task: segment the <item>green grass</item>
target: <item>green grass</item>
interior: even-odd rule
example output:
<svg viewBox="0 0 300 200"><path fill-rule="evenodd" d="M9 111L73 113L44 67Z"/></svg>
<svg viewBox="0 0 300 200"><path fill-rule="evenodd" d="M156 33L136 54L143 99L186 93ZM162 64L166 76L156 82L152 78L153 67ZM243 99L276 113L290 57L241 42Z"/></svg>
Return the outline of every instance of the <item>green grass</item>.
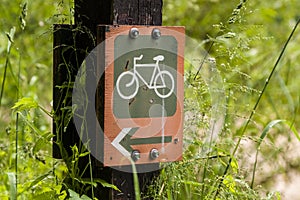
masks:
<svg viewBox="0 0 300 200"><path fill-rule="evenodd" d="M190 38L195 39L197 48L187 45L186 58L192 58L185 63L185 99L184 154L182 161L168 164L163 168L159 177L152 182L146 195L158 199L178 200L185 199L280 199L285 197L273 188L278 173L288 176L290 172L285 167L293 164L298 158L295 152L287 148L288 144L299 139L298 127L300 98L298 73L300 65L299 32L297 28L299 21L298 4L297 0L285 1L275 0L271 2L259 1L232 1L228 2L195 0L191 1L164 0L164 25L184 25ZM58 1L45 2L40 0L25 3L5 0L0 10L0 148L0 199L90 199L95 196L87 197L83 185L92 188L97 184L118 190L115 186L92 177L88 180L80 177L77 168L77 158L90 155L76 146L72 147L73 159L66 163L61 160L52 158L52 141L51 122L53 115L51 104L52 98L52 58L52 23L73 22L72 11L72 2ZM134 175L137 199L144 199L139 194L139 186ZM285 157L286 154L296 155L292 161ZM261 167L270 165L277 163L268 171ZM300 171L296 164L293 169ZM205 49L207 54L203 53L200 49Z"/></svg>

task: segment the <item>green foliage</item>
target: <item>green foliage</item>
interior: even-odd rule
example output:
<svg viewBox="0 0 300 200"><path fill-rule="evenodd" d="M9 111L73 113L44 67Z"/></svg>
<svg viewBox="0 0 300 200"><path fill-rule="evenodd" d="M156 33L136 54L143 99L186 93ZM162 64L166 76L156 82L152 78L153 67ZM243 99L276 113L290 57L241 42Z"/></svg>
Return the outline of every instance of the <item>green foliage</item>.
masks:
<svg viewBox="0 0 300 200"><path fill-rule="evenodd" d="M282 51L285 42L299 17L298 0L251 1L241 0L228 1L214 0L164 0L164 25L185 25L187 35L197 42L191 49L187 43L186 56L192 55L191 62L185 61L185 99L184 154L183 161L166 165L159 176L149 188L149 195L156 199L281 199L281 193L274 191L274 185L278 172L286 175L292 171L299 171L299 155L288 147L292 142L299 140L298 128L300 99L298 73L300 64L299 29L289 42L286 50ZM21 2L3 0L0 9L0 76L1 89L0 102L0 199L92 199L84 194L86 190L99 185L117 190L116 186L91 176L88 180L83 178L78 169L78 159L85 157L89 159L86 168L91 165L89 152L79 146L72 146L72 158L64 158L66 162L52 158L52 145L51 120L58 122L51 105L52 93L51 77L52 69L52 23L73 23L74 6L72 1L35 1ZM64 129L70 121L75 108L65 106L62 110L65 124L58 124L59 129ZM61 89L72 89L71 82L57 87ZM137 198L139 193L138 177L134 176ZM276 61L281 51L283 55ZM295 155L291 159L285 155ZM61 152L66 152L62 146ZM280 126L281 122L287 126ZM269 79L271 73L273 78Z"/></svg>
<svg viewBox="0 0 300 200"><path fill-rule="evenodd" d="M294 132L294 137L284 133L286 144L293 139L297 141L298 133L294 126L298 122L299 92L295 90L298 80L296 76L299 62L296 58L300 51L293 47L299 40L299 34L295 34L291 41L288 41L288 36L297 22L299 16L293 6L295 1L281 1L267 2L247 1L225 2L217 1L169 1L165 7L165 24L170 25L184 25L187 29L187 35L199 41L199 45L206 50L209 54L202 53L202 57L194 64L186 65L185 106L186 111L185 132L185 154L182 162L172 164L166 167L150 189L150 194L158 199L282 199L279 192L265 193L274 186L277 166L272 169L283 149L282 143L278 142L277 138L281 138L283 132ZM220 117L222 112L225 116L224 124L216 140L210 140L213 136L211 119L216 119L213 114L217 105ZM272 130L272 135L265 135L274 123L271 123L263 130L267 122L271 121L275 123L281 122L280 118L293 122L289 129ZM212 79L215 84L221 80L222 84L219 84L219 95L213 92L211 83L209 79L213 70L222 78ZM266 170L256 167L270 163ZM200 48L186 50L186 55L190 54L190 51L198 51ZM207 14L212 10L218 10L215 14L219 16ZM260 174L259 179L254 180L255 172ZM257 156L260 149L264 149L261 156ZM285 42L289 43L287 49L283 48ZM297 161L296 152L291 152ZM254 160L248 155L257 155ZM209 64L212 58L216 64ZM261 137L256 135L262 131ZM188 19L182 16L190 16ZM219 96L224 97L221 101ZM286 12L288 17L284 18ZM212 23L205 21L209 19ZM290 162L286 160L282 162Z"/></svg>
<svg viewBox="0 0 300 200"><path fill-rule="evenodd" d="M17 109L15 110L21 111L28 110L32 108L38 108L38 103L31 98L29 98L25 97L21 99L17 102L15 104L12 108L13 109Z"/></svg>
<svg viewBox="0 0 300 200"><path fill-rule="evenodd" d="M48 75L52 73L52 24L61 23L67 20L72 21L72 13L70 13L72 1L45 2L40 0L32 2L15 2L4 0L3 5L0 9L0 48L0 80L1 86L0 109L0 164L1 168L0 177L0 199L7 199L59 199L91 199L81 194L86 192L83 186L96 187L98 183L103 186L118 190L115 186L100 179L94 179L84 180L78 172L78 158L90 156L88 152L84 152L81 148L73 147L73 155L67 163L52 158L52 141L51 122L53 115L51 104L52 94L52 77ZM70 117L73 111L69 108L63 108ZM82 193L77 196L73 189Z"/></svg>

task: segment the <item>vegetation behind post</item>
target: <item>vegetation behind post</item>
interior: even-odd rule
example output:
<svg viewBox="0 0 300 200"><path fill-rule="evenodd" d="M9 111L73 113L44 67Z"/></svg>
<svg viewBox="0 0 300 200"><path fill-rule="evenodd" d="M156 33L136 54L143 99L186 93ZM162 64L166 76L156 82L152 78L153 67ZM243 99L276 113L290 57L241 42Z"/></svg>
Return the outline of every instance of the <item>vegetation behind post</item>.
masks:
<svg viewBox="0 0 300 200"><path fill-rule="evenodd" d="M91 0L85 1L79 0L75 0L75 25L54 25L54 54L53 87L54 110L56 114L53 125L54 127L53 131L55 135L54 141L53 154L55 158L64 158L70 172L75 171L79 175L85 170L82 178L91 176L102 179L117 186L122 192L114 191L111 194L111 189L107 189L99 187L93 192L98 199L135 199L132 173L123 172L109 168L103 168L99 162L95 159L89 160L87 156L80 158L76 166L79 170L74 168L70 163L74 151L71 147L75 145L79 147L79 152L84 151L80 147L82 146L74 125L70 110L67 113L64 108L72 107L71 89L80 65L88 54L101 40L96 41L97 31L96 27L100 24L105 24L110 25L114 24L123 25L161 25L162 21L162 0L149 1L147 0L133 0L125 1L117 0L103 1ZM100 95L104 94L103 87L104 82L100 79L99 88L103 91L98 91L97 103L98 117L100 124L103 128L103 99ZM139 174L139 183L142 190L145 190L150 182L158 172L145 173ZM85 169L89 162L92 166L92 170L89 168ZM98 35L105 35L100 31ZM78 183L78 190L81 186ZM65 86L59 88L56 86ZM90 119L95 121L96 124L96 119Z"/></svg>

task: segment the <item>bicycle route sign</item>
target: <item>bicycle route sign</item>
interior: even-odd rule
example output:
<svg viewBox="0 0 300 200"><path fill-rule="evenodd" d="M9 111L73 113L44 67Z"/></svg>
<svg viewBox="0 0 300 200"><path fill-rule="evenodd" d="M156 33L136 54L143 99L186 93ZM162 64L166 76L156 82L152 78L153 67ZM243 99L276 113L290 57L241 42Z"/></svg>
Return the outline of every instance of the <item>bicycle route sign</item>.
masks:
<svg viewBox="0 0 300 200"><path fill-rule="evenodd" d="M146 26L108 26L106 31L105 50L105 73L104 136L104 149L103 164L106 166L113 166L130 165L132 161L138 164L142 164L162 162L170 162L182 159L183 107L183 86L184 44L185 38L184 27Z"/></svg>

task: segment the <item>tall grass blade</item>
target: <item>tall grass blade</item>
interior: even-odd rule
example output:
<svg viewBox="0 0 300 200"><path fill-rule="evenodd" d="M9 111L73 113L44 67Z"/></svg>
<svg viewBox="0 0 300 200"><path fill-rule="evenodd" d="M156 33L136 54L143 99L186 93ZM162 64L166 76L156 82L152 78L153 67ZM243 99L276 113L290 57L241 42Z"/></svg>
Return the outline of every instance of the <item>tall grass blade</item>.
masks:
<svg viewBox="0 0 300 200"><path fill-rule="evenodd" d="M251 183L251 189L253 189L253 188L255 177L256 168L257 164L257 160L260 147L260 146L262 142L265 138L270 129L274 126L280 123L283 123L290 127L289 128L294 134L296 138L300 141L300 136L293 124L294 123L284 120L273 120L266 126L262 132L258 141L257 147L256 150L255 162L254 165L252 178Z"/></svg>
<svg viewBox="0 0 300 200"><path fill-rule="evenodd" d="M136 167L134 162L130 159L131 161L132 168L133 180L134 184L135 198L137 200L141 200L140 194L140 190L138 177Z"/></svg>
<svg viewBox="0 0 300 200"><path fill-rule="evenodd" d="M8 38L8 42L6 55L6 59L5 63L4 72L1 88L0 97L0 106L1 108L3 96L5 83L7 70L9 64L9 60L11 49L12 44L13 42L14 36L16 29L14 26L12 29L11 27L10 33L6 33L6 34Z"/></svg>
<svg viewBox="0 0 300 200"><path fill-rule="evenodd" d="M9 192L9 194L10 200L16 200L17 198L17 193L15 185L16 187L16 178L15 173L9 172L7 173L10 187Z"/></svg>

